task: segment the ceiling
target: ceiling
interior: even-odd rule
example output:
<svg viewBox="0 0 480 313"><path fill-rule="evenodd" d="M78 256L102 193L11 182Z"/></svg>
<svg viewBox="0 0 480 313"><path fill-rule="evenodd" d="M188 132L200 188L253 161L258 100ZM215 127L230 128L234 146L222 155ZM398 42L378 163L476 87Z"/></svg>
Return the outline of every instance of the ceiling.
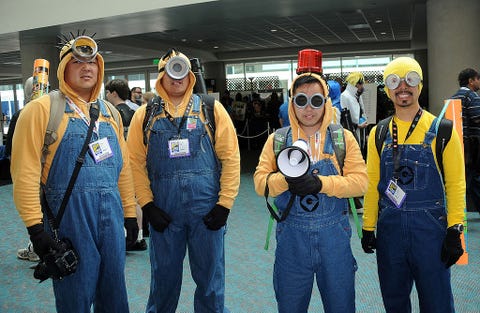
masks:
<svg viewBox="0 0 480 313"><path fill-rule="evenodd" d="M407 50L424 49L426 45L426 0L358 0L354 1L346 0L331 1L317 0L220 0L191 5L133 13L129 14L14 33L0 34L0 64L2 68L9 67L9 77L18 66L18 78L21 77L20 39L41 41L42 39L86 29L88 34L95 32L107 68L118 62L142 63L160 57L169 47L176 47L190 57L198 57L204 62L246 60L269 58L293 57L303 48L313 48L321 50L326 55L349 55L400 51ZM0 78L6 79L5 75L0 73Z"/></svg>

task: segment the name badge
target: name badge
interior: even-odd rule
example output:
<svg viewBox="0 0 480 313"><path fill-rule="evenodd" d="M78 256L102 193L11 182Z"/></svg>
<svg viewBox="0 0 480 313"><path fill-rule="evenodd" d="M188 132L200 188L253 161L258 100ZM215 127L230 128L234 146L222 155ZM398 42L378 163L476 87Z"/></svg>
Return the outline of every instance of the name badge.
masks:
<svg viewBox="0 0 480 313"><path fill-rule="evenodd" d="M98 163L112 156L113 152L106 137L96 141L89 144L89 147L90 153L94 159L96 163Z"/></svg>
<svg viewBox="0 0 480 313"><path fill-rule="evenodd" d="M385 192L386 196L398 207L396 208L400 208L406 197L406 193L402 190L400 186L399 186L392 180L390 180L390 181Z"/></svg>
<svg viewBox="0 0 480 313"><path fill-rule="evenodd" d="M188 139L173 139L168 141L168 145L169 153L170 158L185 157L190 156L189 146L189 142Z"/></svg>

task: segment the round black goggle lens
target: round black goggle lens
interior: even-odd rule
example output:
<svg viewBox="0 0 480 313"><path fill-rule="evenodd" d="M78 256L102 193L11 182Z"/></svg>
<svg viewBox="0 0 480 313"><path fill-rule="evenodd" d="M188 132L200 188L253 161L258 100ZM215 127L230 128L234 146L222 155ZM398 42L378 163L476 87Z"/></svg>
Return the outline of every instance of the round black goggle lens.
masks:
<svg viewBox="0 0 480 313"><path fill-rule="evenodd" d="M411 71L406 74L404 78L400 78L397 74L391 74L387 76L385 80L385 84L388 88L392 90L396 89L400 85L401 81L405 81L405 83L411 87L415 87L419 85L421 83L421 79L420 75L416 72L415 71Z"/></svg>
<svg viewBox="0 0 480 313"><path fill-rule="evenodd" d="M310 97L303 93L300 93L295 96L294 95L293 101L295 105L299 108L304 108L309 104L310 104L312 108L317 109L321 108L325 103L325 98L322 94L318 93L313 95Z"/></svg>

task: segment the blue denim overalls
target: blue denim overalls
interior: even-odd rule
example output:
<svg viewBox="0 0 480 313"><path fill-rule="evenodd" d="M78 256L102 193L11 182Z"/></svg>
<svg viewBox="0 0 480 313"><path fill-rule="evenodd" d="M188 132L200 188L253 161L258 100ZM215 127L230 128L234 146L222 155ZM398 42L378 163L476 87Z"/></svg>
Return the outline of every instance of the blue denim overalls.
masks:
<svg viewBox="0 0 480 313"><path fill-rule="evenodd" d="M378 191L380 196L379 205L379 217L377 225L377 260L380 285L386 312L397 312L406 313L411 312L410 294L414 280L419 297L420 313L454 313L453 300L450 282L450 270L445 268L445 264L441 262L441 247L445 237L447 224L445 206L445 195L441 176L437 168L431 146L432 141L435 137L435 119L425 136L423 144L410 144L398 146L400 156L400 177L397 183L406 193L406 199L399 208L384 194L394 170L391 132L387 133L384 150L381 156L381 173Z"/></svg>
<svg viewBox="0 0 480 313"><path fill-rule="evenodd" d="M307 312L312 292L314 276L321 295L325 313L355 313L355 297L354 282L357 265L352 253L350 241L352 231L348 219L348 209L347 200L328 196L322 193L314 195L308 195L304 197L296 196L289 215L284 221L277 224L276 232L277 248L276 246L273 281L279 313L296 313ZM323 159L310 166L309 172L316 171L323 176L339 175L330 159ZM284 211L292 193L287 191L275 198L275 204L280 211ZM333 146L330 137L327 132L324 153L334 154ZM291 134L288 135L287 146L291 145Z"/></svg>
<svg viewBox="0 0 480 313"><path fill-rule="evenodd" d="M192 112L180 131L181 139L188 138L191 156L173 158L169 157L168 141L178 136L181 117L175 119L175 126L166 118L159 118L153 125L149 138L147 158L147 169L156 206L166 211L173 220L162 234L150 227L150 258L152 270L150 293L146 312L175 312L181 291L184 258L188 246L191 273L196 285L194 300L194 312L215 312L222 313L227 310L224 306L225 275L224 244L225 226L217 231L208 230L202 219L217 203L220 186L219 181L221 168L205 126L201 121L198 114L200 110L200 98L194 94Z"/></svg>
<svg viewBox="0 0 480 313"><path fill-rule="evenodd" d="M79 255L80 262L75 273L60 280L53 280L57 312L90 312L93 303L95 312L129 312L124 272L125 268L125 249L124 214L118 187L118 181L123 162L122 155L116 134L109 123L99 122L99 138L107 137L113 152L112 156L96 164L93 158L87 152L59 228L59 238L68 237ZM52 210L56 215L64 195L78 156L86 137L88 127L82 119L70 117L67 128L53 160L45 187L46 198ZM103 116L109 117L105 105L100 101L100 111ZM65 112L72 114L72 110L67 104ZM94 131L91 142L99 139Z"/></svg>

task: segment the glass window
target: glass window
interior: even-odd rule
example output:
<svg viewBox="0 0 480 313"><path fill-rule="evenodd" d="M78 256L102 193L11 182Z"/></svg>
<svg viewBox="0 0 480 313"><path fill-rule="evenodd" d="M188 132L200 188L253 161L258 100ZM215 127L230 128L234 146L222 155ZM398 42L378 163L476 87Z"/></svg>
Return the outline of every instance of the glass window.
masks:
<svg viewBox="0 0 480 313"><path fill-rule="evenodd" d="M136 87L140 87L142 90L142 92L145 92L146 83L145 82L145 74L143 73L139 73L135 74L128 74L127 78L129 87L130 89Z"/></svg>
<svg viewBox="0 0 480 313"><path fill-rule="evenodd" d="M158 73L156 72L150 72L149 75L149 80L150 86L149 84L150 91L155 93L156 94L155 86L158 75Z"/></svg>

